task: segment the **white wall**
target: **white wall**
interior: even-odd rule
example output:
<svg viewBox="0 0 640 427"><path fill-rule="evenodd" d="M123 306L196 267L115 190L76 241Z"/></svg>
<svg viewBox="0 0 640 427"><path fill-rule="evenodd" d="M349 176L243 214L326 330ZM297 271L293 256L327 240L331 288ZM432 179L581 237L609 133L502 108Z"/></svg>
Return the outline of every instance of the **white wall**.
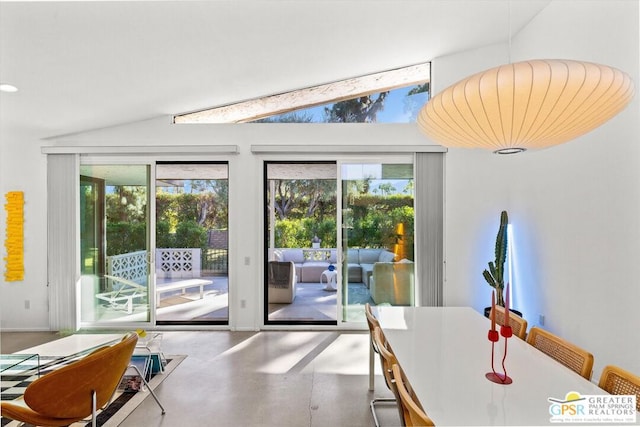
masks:
<svg viewBox="0 0 640 427"><path fill-rule="evenodd" d="M516 308L520 309L531 325L537 325L540 313L545 317L544 327L590 350L595 356L594 379L598 378L603 365L614 363L640 373L640 311L637 307L640 296L640 164L639 97L637 93L631 105L619 115L592 132L566 144L554 148L512 156L498 156L485 152L451 149L447 155L446 196L447 222L446 227L447 263L446 302L450 305L472 305L479 310L488 305L491 290L481 276L481 272L492 258L500 210L507 209L514 232L515 265L514 291ZM512 61L540 58L578 59L610 65L626 71L639 87L639 12L638 1L605 1L582 2L554 1L533 20L512 42ZM474 67L479 51L473 51L434 61L433 68L436 91L472 73L488 68L484 63ZM490 47L481 52L497 59L504 57L504 48Z"/></svg>
<svg viewBox="0 0 640 427"><path fill-rule="evenodd" d="M48 330L47 261L46 242L47 238L46 217L47 196L46 191L46 157L40 153L40 144L29 137L18 138L1 135L2 154L0 158L0 190L2 194L2 207L6 203L5 194L10 191L24 191L24 244L25 272L24 281L12 282L4 282L4 259L0 283L0 328L17 328L25 330ZM0 216L0 227L3 243L5 234L6 220L6 212L3 207ZM1 253L5 256L5 249L3 245ZM25 308L28 303L30 309Z"/></svg>

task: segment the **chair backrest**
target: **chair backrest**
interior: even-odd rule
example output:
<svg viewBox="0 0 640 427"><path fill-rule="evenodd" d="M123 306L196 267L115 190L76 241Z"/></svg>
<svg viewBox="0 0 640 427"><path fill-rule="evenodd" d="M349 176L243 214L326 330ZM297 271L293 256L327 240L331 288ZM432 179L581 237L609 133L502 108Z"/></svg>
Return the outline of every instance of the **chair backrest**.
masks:
<svg viewBox="0 0 640 427"><path fill-rule="evenodd" d="M386 339L382 330L379 326L376 326L373 332L373 336L374 348L376 348L379 355L384 378L387 386L395 396L399 413L399 418L403 427L405 426L405 410L402 405L395 383L392 370L392 365L398 365L397 359Z"/></svg>
<svg viewBox="0 0 640 427"><path fill-rule="evenodd" d="M401 401L404 412L404 420L406 426L433 426L435 425L425 412L413 394L409 390L407 387L408 382L403 372L397 363L392 366L392 373L399 397Z"/></svg>
<svg viewBox="0 0 640 427"><path fill-rule="evenodd" d="M585 350L545 330L538 327L533 327L529 332L527 338L527 342L544 353L576 372L590 381L591 378L594 359L592 354Z"/></svg>
<svg viewBox="0 0 640 427"><path fill-rule="evenodd" d="M269 261L268 266L268 286L275 287L288 288L295 283L295 264L291 261Z"/></svg>
<svg viewBox="0 0 640 427"><path fill-rule="evenodd" d="M509 317L509 323L512 329L514 335L524 340L526 336L528 322L523 318L512 312L510 312ZM505 307L495 305L495 320L498 325L504 325L505 319ZM490 319L493 314L493 308L490 312Z"/></svg>
<svg viewBox="0 0 640 427"><path fill-rule="evenodd" d="M369 303L365 303L365 314L371 337L373 337L373 333L376 327L380 327L380 325L378 319L373 315L370 304Z"/></svg>
<svg viewBox="0 0 640 427"><path fill-rule="evenodd" d="M616 395L636 395L636 410L640 412L640 377L619 367L611 365L607 365L603 370L599 382L599 387L611 394Z"/></svg>
<svg viewBox="0 0 640 427"><path fill-rule="evenodd" d="M391 370L391 366L398 363L398 362L387 341L380 327L376 327L374 330L373 337L374 344L380 356L381 365L384 377L388 387L394 392L393 379Z"/></svg>
<svg viewBox="0 0 640 427"><path fill-rule="evenodd" d="M96 392L96 407L100 408L109 402L129 364L138 339L137 333L133 332L126 335L119 343L109 346L100 348L79 360L49 373L34 381L25 389L24 402L33 410L44 416L55 418L74 418L81 419L92 414L92 391Z"/></svg>

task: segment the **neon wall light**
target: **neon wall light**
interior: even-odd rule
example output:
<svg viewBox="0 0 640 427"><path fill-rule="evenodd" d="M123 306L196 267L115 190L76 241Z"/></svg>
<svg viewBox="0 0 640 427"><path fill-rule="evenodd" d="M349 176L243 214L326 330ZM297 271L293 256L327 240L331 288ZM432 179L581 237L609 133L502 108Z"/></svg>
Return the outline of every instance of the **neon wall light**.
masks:
<svg viewBox="0 0 640 427"><path fill-rule="evenodd" d="M5 259L6 266L4 278L7 282L24 280L24 193L19 191L8 192L5 196L6 200L5 209L7 213L6 218L6 236L5 241L6 255Z"/></svg>

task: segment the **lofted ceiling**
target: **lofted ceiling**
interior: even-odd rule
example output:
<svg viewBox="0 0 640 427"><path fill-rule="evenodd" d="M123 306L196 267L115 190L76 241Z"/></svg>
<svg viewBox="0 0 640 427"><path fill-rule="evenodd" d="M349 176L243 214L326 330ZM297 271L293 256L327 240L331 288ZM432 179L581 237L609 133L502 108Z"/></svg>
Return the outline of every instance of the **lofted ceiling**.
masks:
<svg viewBox="0 0 640 427"><path fill-rule="evenodd" d="M0 82L17 85L19 92L0 94L0 136L41 139L218 106L428 61L440 56L509 40L509 27L514 35L552 0L265 0L213 1L116 1L26 2L0 1Z"/></svg>

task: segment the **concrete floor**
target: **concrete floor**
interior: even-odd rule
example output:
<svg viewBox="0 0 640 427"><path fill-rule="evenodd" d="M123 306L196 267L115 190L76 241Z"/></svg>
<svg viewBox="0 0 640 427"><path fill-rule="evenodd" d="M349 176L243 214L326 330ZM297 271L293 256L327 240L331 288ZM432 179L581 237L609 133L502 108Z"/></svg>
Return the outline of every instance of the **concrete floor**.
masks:
<svg viewBox="0 0 640 427"><path fill-rule="evenodd" d="M152 398L148 397L121 425L126 427L159 426L280 427L284 426L341 427L374 426L368 402L374 397L388 397L392 395L386 387L376 359L376 392L368 392L368 334L363 332L291 331L242 332L214 331L163 331L163 350L166 355L184 354L188 356L155 391L167 410L163 416ZM51 333L2 333L0 345L3 353L15 351L45 342L59 337ZM400 426L396 407L378 408L377 413L382 426Z"/></svg>

